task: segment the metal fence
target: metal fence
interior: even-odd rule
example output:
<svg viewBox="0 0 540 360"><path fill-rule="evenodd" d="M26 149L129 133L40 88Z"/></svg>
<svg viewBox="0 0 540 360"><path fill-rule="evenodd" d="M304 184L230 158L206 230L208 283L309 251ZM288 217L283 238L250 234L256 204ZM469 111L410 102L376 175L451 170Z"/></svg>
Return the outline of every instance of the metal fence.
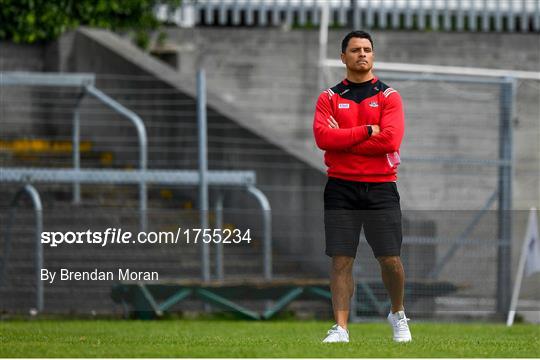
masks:
<svg viewBox="0 0 540 360"><path fill-rule="evenodd" d="M147 169L146 164L138 170L132 170L131 161L139 168L141 155L146 160L148 155L146 127L139 116L96 88L94 75L18 73L0 73L0 109L2 126L6 130L0 140L0 176L2 205L0 215L2 219L0 261L0 296L6 309L32 305L40 312L48 302L47 311L56 311L66 305L66 299L52 302L44 300L44 281L39 277L42 267L69 264L76 267L84 266L73 260L80 253L81 247L59 252L40 243L42 231L54 231L79 232L85 227L89 229L114 228L150 233L159 229L177 227L177 233L190 237L184 233L186 229L210 227L224 229L223 219L224 196L235 191L243 191L263 208L251 212L251 217L262 217L259 228L249 234L257 238L266 257L250 264L252 272L261 263L262 278L272 278L270 208L266 197L256 186L255 173L251 171L228 171L224 169L216 171L172 170L169 162L160 164L158 169ZM155 250L156 256L169 257L170 264L161 269L165 276L173 277L175 269L184 268L184 274L178 273L179 277L194 277L193 271L200 271L204 280L223 278L225 265L223 244L214 244L213 257L215 261L211 265L208 243L203 242L186 253L180 242L176 251ZM195 199L188 195L176 195L187 198L182 210L163 210L176 188L179 193L196 186L212 189L212 223L208 223L209 212L208 194L201 207L201 199ZM131 141L132 135L124 133L123 122L114 123L126 114L137 120L137 135L143 134L143 147ZM95 260L95 266L110 268L125 262L114 256L115 250L105 249ZM147 187L163 187L157 201L153 199L154 208L147 209ZM28 194L32 204L34 215L17 208L24 194ZM128 185L145 185L144 198L134 199ZM185 265L186 260L192 258L194 250L199 253L200 263ZM117 202L102 197L108 188L117 195ZM120 252L130 259L140 251L132 248ZM139 226L133 226L134 206L139 207ZM196 153L202 153L200 144L207 143L203 141L191 143ZM144 267L152 263L150 250L146 250L149 262L141 258ZM194 202L198 203L199 217L191 208ZM72 194L73 202L65 201L66 193ZM103 285L94 288L97 293L104 293ZM129 214L129 220L122 220L122 212ZM159 90L154 85L147 95ZM187 101L188 107L195 106L195 101ZM128 150L123 152L122 143L128 144ZM69 285L59 291L74 290ZM113 151L106 151L108 140ZM36 250L28 252L29 243ZM199 118L206 116L198 109ZM163 152L168 153L174 148L166 148ZM35 289L35 296L26 296ZM127 158L115 159L125 153ZM87 92L95 97L83 97ZM68 190L73 183L78 186ZM170 256L178 256L175 262ZM92 252L91 246L84 251ZM198 186L204 181L207 186ZM34 261L36 266L28 267ZM147 225L147 217L152 221Z"/></svg>
<svg viewBox="0 0 540 360"><path fill-rule="evenodd" d="M404 236L403 259L409 285L406 306L411 313L428 317L441 313L460 313L491 316L497 312L497 290L503 284L498 277L498 248L507 246L498 230L501 225L497 204L500 171L510 169L506 145L499 147L502 137L511 134L499 125L512 105L511 98L496 82L489 84L457 84L442 78L427 83L422 77L385 80L402 94L406 108L407 130L402 150L399 184L404 212ZM305 153L317 154L311 133L312 105L307 103L304 79L276 71L258 75L209 66L208 83L212 96L218 94L251 115L251 123L263 129L259 134L247 130L212 107L208 108L208 169L213 170L251 169L257 172L257 185L269 198L272 209L273 270L277 278L328 278L328 260L324 255L324 229L322 221L322 194L326 177L322 172L264 137L264 132L281 131L278 137L304 146ZM0 98L1 152L0 166L5 167L72 167L72 142L73 108L79 92L63 88L46 88L37 86L4 90ZM198 163L196 101L155 77L143 74L123 75L100 74L95 83L104 92L144 118L148 136L148 169L156 171L174 171L197 168ZM36 185L42 196L44 231L83 231L90 229L120 228L127 230L138 228L137 190L133 185L107 184L81 184L82 206L72 206L72 189L69 184L49 183ZM142 244L101 248L95 246L44 248L44 267L111 268L122 266L159 271L167 279L193 279L201 277L200 248L191 246L153 246ZM81 169L100 167L116 171L138 168L138 147L135 130L117 114L94 99L87 97L81 105ZM219 189L210 192L210 226L222 221L225 228L252 229L253 242L223 248L225 277L262 276L263 233L259 206L245 191L229 190L222 203L222 216L212 210L219 204ZM12 258L6 269L8 282L0 288L1 307L7 311L22 311L33 305L35 286L32 252L35 237L33 212L20 208L13 228ZM198 223L198 202L194 186L165 184L148 186L148 231L167 231L178 228L196 227ZM53 312L123 312L122 308L110 300L110 283L69 281L58 284L45 284L45 310ZM377 314L388 307L376 263L366 242L362 240L357 257L358 296L361 300L358 315ZM7 223L8 205L18 187L2 183L0 217L2 225ZM538 92L537 84L520 82L517 87L522 102ZM327 302L314 305L297 304L296 310L331 313ZM527 217L514 212L510 229L520 229ZM342 73L341 69L330 72L329 85L340 80ZM514 175L523 178L539 176L529 167L528 172ZM538 310L538 297L529 292L526 296ZM211 266L213 279L220 273L217 261ZM310 78L314 99L318 92L315 78ZM211 257L219 251L212 245Z"/></svg>
<svg viewBox="0 0 540 360"><path fill-rule="evenodd" d="M459 76L458 69L440 68L444 75L426 66L416 72L405 64L396 69L379 64L377 75L384 81L400 91L406 109L407 129L401 154L403 162L400 168L400 187L405 193L404 203L413 207L404 211L405 229L409 220L409 233L404 239L409 276L449 281L462 286L457 291L448 293L434 299L425 298L415 304L442 314L458 311L485 314L495 311L503 313L509 306L511 263L511 244L519 248L520 237L516 238L512 229L516 224L523 229L527 211L512 211L512 183L516 177L512 121L515 117L517 80L493 73ZM326 68L328 87L342 79L342 65L335 61ZM366 269L376 269L376 264L362 256L356 271L359 279L366 279ZM532 73L520 85L538 94L538 73ZM360 296L381 299L384 292L367 288L360 291ZM359 302L357 317L367 310L364 303ZM413 210L425 206L432 207L432 211ZM537 124L531 123L531 130L537 134ZM538 300L538 289L530 293ZM459 129L464 127L468 129L458 136ZM539 178L532 170L530 176ZM530 175L519 174L520 179Z"/></svg>
<svg viewBox="0 0 540 360"><path fill-rule="evenodd" d="M200 1L183 1L181 6L177 8L161 6L156 9L156 15L160 20L175 23L179 26L184 27L207 25L232 26L278 26L282 25L303 27L318 26L321 18L321 8L328 5L330 9L330 23L334 26L373 29L407 29L442 31L479 31L536 32L540 31L540 5L538 1L530 0L335 0L328 1L310 0L245 0L204 0Z"/></svg>

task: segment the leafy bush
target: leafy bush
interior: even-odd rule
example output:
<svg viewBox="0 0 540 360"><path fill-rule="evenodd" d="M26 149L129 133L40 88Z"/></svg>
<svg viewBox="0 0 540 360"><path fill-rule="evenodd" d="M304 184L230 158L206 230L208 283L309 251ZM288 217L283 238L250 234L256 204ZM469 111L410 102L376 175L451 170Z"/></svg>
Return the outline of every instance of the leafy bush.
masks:
<svg viewBox="0 0 540 360"><path fill-rule="evenodd" d="M64 32L80 25L85 25L113 30L136 30L136 41L144 47L144 43L148 38L147 32L156 28L158 23L153 14L153 7L159 3L166 3L170 5L180 5L181 0L169 0L165 1L153 0L0 0L0 39L9 40L19 43L32 43L42 41L54 40Z"/></svg>

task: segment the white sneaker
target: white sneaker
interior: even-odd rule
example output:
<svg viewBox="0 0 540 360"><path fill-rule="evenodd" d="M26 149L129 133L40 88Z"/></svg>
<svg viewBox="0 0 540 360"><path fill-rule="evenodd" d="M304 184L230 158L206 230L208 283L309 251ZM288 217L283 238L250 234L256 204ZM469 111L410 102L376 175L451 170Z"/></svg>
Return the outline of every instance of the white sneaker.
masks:
<svg viewBox="0 0 540 360"><path fill-rule="evenodd" d="M389 323L392 325L393 331L393 340L396 342L407 342L412 341L412 337L409 329L407 321L411 319L406 318L404 311L399 311L395 313L389 313L388 318Z"/></svg>
<svg viewBox="0 0 540 360"><path fill-rule="evenodd" d="M327 336L326 337L323 341L323 343L334 343L341 342L348 343L349 341L349 334L347 330L336 324L327 332Z"/></svg>

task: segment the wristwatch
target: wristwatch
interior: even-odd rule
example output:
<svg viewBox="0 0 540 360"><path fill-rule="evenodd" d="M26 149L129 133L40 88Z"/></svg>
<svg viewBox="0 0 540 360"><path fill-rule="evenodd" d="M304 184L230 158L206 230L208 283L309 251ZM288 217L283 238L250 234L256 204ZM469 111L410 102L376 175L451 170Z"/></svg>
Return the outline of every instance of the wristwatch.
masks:
<svg viewBox="0 0 540 360"><path fill-rule="evenodd" d="M372 127L371 125L367 125L368 131L368 135L371 136L373 131Z"/></svg>

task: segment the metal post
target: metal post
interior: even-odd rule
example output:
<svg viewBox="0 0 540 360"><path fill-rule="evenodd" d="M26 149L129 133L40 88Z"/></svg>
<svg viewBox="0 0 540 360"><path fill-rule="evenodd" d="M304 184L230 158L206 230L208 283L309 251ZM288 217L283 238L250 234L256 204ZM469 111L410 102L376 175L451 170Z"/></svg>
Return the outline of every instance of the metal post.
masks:
<svg viewBox="0 0 540 360"><path fill-rule="evenodd" d="M273 4L272 5L272 24L273 26L277 26L280 25L281 21L280 16L280 7L277 2L277 0L274 0ZM235 4L236 6L236 1Z"/></svg>
<svg viewBox="0 0 540 360"><path fill-rule="evenodd" d="M527 2L526 0L522 0L522 5L521 20L520 29L521 27L521 32L527 32L529 27L528 21L529 19L527 7Z"/></svg>
<svg viewBox="0 0 540 360"><path fill-rule="evenodd" d="M221 2L220 6L219 4L219 24L221 25L225 25L227 22L227 9L224 2Z"/></svg>
<svg viewBox="0 0 540 360"><path fill-rule="evenodd" d="M430 22L430 26L432 31L435 31L439 30L439 25L440 27L439 20L439 13L436 0L432 0L430 5L431 7Z"/></svg>
<svg viewBox="0 0 540 360"><path fill-rule="evenodd" d="M267 198L261 190L252 185L247 187L248 192L254 195L260 204L262 209L263 215L263 245L264 267L264 277L267 281L272 279L272 250L271 227L271 208L269 202Z"/></svg>
<svg viewBox="0 0 540 360"><path fill-rule="evenodd" d="M477 19L476 8L474 3L472 3L471 5L470 3L468 17L469 18L468 23L468 30L472 32L476 32L478 29Z"/></svg>
<svg viewBox="0 0 540 360"><path fill-rule="evenodd" d="M536 31L540 31L540 2L536 2L535 4L534 15L534 30Z"/></svg>
<svg viewBox="0 0 540 360"><path fill-rule="evenodd" d="M458 0L457 3L456 20L456 30L460 32L463 31L464 27L464 22L463 7L462 0ZM470 6L475 6L472 4L470 4Z"/></svg>
<svg viewBox="0 0 540 360"><path fill-rule="evenodd" d="M508 2L508 7L506 11L507 19L507 26L506 31L510 32L514 32L515 30L515 23L514 14L513 1L509 1L511 2ZM484 0L485 3L488 0ZM484 30L487 31L487 30L488 29Z"/></svg>
<svg viewBox="0 0 540 360"><path fill-rule="evenodd" d="M311 20L313 25L320 25L320 20L319 5L317 2L313 2L313 3L310 9L312 15L311 16ZM274 0L274 4L271 6L275 9L277 5L275 3L276 0Z"/></svg>
<svg viewBox="0 0 540 360"><path fill-rule="evenodd" d="M246 16L245 19L246 25L248 25L249 26L254 25L254 6L249 2L248 1L245 7L244 6Z"/></svg>
<svg viewBox="0 0 540 360"><path fill-rule="evenodd" d="M147 145L147 135L144 123L140 117L130 110L126 108L96 88L92 85L87 85L86 90L88 93L95 97L103 103L127 118L135 125L137 131L139 143L139 164L141 172L145 173L147 169L147 158L148 154ZM147 227L147 183L142 179L139 183L139 200L140 222L141 231L146 231Z"/></svg>
<svg viewBox="0 0 540 360"><path fill-rule="evenodd" d="M505 161L499 167L499 177L498 181L499 193L498 222L498 237L499 241L498 246L497 269L497 311L500 315L504 316L508 310L509 306L511 282L510 280L511 270L511 246L512 204L512 177L513 173L512 158L512 123L514 111L515 91L515 80L512 78L505 78L505 82L501 83L500 102L499 160Z"/></svg>
<svg viewBox="0 0 540 360"><path fill-rule="evenodd" d="M398 5L396 0L394 0L392 6L391 4L392 20L392 29L394 30L399 28L400 26L400 19L399 21L400 15L400 10L399 5Z"/></svg>
<svg viewBox="0 0 540 360"><path fill-rule="evenodd" d="M367 13L366 14L366 18L365 25L368 29L372 29L374 25L374 9L373 9L375 5L372 2L372 0L368 0L366 6Z"/></svg>
<svg viewBox="0 0 540 360"><path fill-rule="evenodd" d="M506 324L508 326L512 326L515 318L516 311L518 300L527 260L528 246L532 236L534 236L532 231L537 231L536 212L536 208L531 208L529 214L526 233L523 241L518 264L511 300L509 311Z"/></svg>
<svg viewBox="0 0 540 360"><path fill-rule="evenodd" d="M485 214L489 212L489 210L493 204L497 200L498 191L494 191L492 195L488 199L484 205L481 210L478 211L462 233L458 237L456 242L447 250L445 254L439 257L430 273L428 274L428 278L436 279L442 271L444 267L454 255L477 225Z"/></svg>
<svg viewBox="0 0 540 360"><path fill-rule="evenodd" d="M201 68L197 73L197 107L199 158L199 202L200 226L202 230L209 228L208 223L208 184L207 173L208 169L207 162L207 126L206 103L206 94L205 71ZM201 257L201 261L202 281L210 281L209 243L203 241L201 245L202 246Z"/></svg>
<svg viewBox="0 0 540 360"><path fill-rule="evenodd" d="M298 21L300 26L304 26L306 23L306 10L305 5L303 0L300 0L299 4L298 5Z"/></svg>
<svg viewBox="0 0 540 360"><path fill-rule="evenodd" d="M2 269L0 280L5 279L5 268L9 256L11 244L11 229L16 212L16 207L21 196L26 193L31 199L35 214L35 223L36 227L35 232L35 269L36 291L36 309L38 312L42 312L44 307L44 300L43 283L41 280L41 270L43 267L43 250L41 244L41 234L43 230L43 218L42 214L43 210L42 203L38 192L32 185L28 184L17 192L11 203L11 208L8 220L7 221L5 241L6 241L4 256L2 263Z"/></svg>
<svg viewBox="0 0 540 360"><path fill-rule="evenodd" d="M224 276L223 251L223 245L221 241L216 244L216 278L219 280L223 280ZM223 194L219 191L215 206L215 228L222 230L223 228Z"/></svg>
<svg viewBox="0 0 540 360"><path fill-rule="evenodd" d="M382 29L386 29L387 27L387 17L386 10L384 4L384 2L381 2L378 9L378 27Z"/></svg>
<svg viewBox="0 0 540 360"><path fill-rule="evenodd" d="M449 4L449 0L445 0L443 11L444 16L443 21L443 27L444 31L450 31L451 29L451 9Z"/></svg>
<svg viewBox="0 0 540 360"><path fill-rule="evenodd" d="M405 28L407 29L411 29L413 26L413 12L412 5L410 0L407 0L406 4L405 15Z"/></svg>
<svg viewBox="0 0 540 360"><path fill-rule="evenodd" d="M425 15L423 2L419 2L417 11L417 15L418 23L417 21L418 29L420 30L424 30L426 27L426 15Z"/></svg>
<svg viewBox="0 0 540 360"><path fill-rule="evenodd" d="M488 32L490 27L490 14L489 5L487 0L484 0L483 4L482 21L482 31L484 32ZM510 1L509 5L511 8L512 1Z"/></svg>
<svg viewBox="0 0 540 360"><path fill-rule="evenodd" d="M495 31L499 32L502 31L502 20L501 9L501 5L499 1L496 2L495 19Z"/></svg>
<svg viewBox="0 0 540 360"><path fill-rule="evenodd" d="M326 59L327 55L328 28L329 24L329 11L330 11L328 2L324 2L321 7L321 18L319 36L319 71L318 75L319 89L325 88L327 80L324 75L326 69L324 63Z"/></svg>
<svg viewBox="0 0 540 360"><path fill-rule="evenodd" d="M294 16L293 12L293 8L291 2L291 0L287 0L287 2L285 6L286 11L285 18L285 24L287 27L291 27L293 24L293 16Z"/></svg>
<svg viewBox="0 0 540 360"><path fill-rule="evenodd" d="M31 184L25 185L25 190L30 196L34 205L35 213L36 230L35 239L35 266L36 272L35 276L36 284L36 307L38 312L42 312L44 307L44 296L43 283L41 280L41 270L43 267L43 249L41 245L41 234L43 231L43 209L39 193Z"/></svg>
<svg viewBox="0 0 540 360"><path fill-rule="evenodd" d="M73 114L73 123L72 146L72 150L73 164L74 170L80 170L80 106L83 99L85 95L85 90L83 89L75 104L75 110ZM73 203L77 205L81 203L81 191L79 182L73 182Z"/></svg>
<svg viewBox="0 0 540 360"><path fill-rule="evenodd" d="M263 2L259 5L258 12L258 16L259 26L266 26L268 21L266 20L268 20L267 15L268 17L269 11L267 14L267 4L264 2Z"/></svg>

